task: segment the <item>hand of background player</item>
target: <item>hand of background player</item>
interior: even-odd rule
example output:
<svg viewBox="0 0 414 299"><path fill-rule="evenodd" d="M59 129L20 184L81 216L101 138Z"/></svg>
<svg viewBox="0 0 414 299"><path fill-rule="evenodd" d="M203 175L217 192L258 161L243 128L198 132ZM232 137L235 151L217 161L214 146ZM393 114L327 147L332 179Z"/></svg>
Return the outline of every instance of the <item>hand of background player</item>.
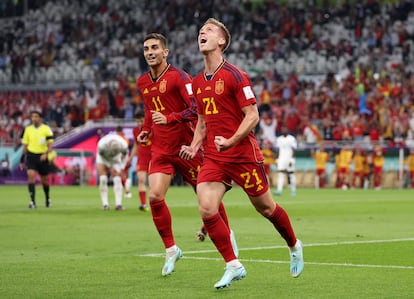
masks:
<svg viewBox="0 0 414 299"><path fill-rule="evenodd" d="M184 159L186 160L190 160L195 157L196 153L196 152L192 147L184 145L183 144L180 150L179 155L179 156Z"/></svg>
<svg viewBox="0 0 414 299"><path fill-rule="evenodd" d="M149 135L148 131L141 131L139 135L137 137L137 141L142 144L146 144L147 143L149 139Z"/></svg>
<svg viewBox="0 0 414 299"><path fill-rule="evenodd" d="M153 110L151 110L152 115L152 119L153 123L159 125L163 125L167 124L167 117L161 113Z"/></svg>
<svg viewBox="0 0 414 299"><path fill-rule="evenodd" d="M214 143L218 152L222 152L232 147L234 145L232 144L231 144L230 140L222 136L215 136Z"/></svg>

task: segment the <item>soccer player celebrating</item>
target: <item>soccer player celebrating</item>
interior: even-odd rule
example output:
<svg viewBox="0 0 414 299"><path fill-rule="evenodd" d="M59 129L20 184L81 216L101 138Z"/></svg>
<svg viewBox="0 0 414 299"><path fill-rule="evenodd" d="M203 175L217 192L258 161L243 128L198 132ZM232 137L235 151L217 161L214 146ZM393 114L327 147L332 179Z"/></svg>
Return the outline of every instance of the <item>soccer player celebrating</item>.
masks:
<svg viewBox="0 0 414 299"><path fill-rule="evenodd" d="M253 134L253 130L259 121L259 115L250 80L245 73L235 66L223 59L223 53L230 44L230 34L225 25L214 18L209 18L199 30L198 41L199 49L204 57L204 70L193 79L193 89L197 102L198 119L193 139L190 145L183 145L180 152L180 156L185 159L191 159L196 155L200 147L204 146L204 162L200 170L197 183L197 195L199 202L199 210L209 236L226 263L225 275L213 286L218 289L225 288L235 281L242 279L246 276L246 270L233 252L228 227L217 210L227 189L222 180L232 180L241 186L258 212L268 219L285 240L289 248L291 261L290 270L292 276L297 277L301 274L304 266L301 243L296 237L288 216L284 209L273 201L264 169L263 158L256 140Z"/></svg>
<svg viewBox="0 0 414 299"><path fill-rule="evenodd" d="M150 68L149 72L145 73L137 79L137 86L144 99L145 111L144 123L141 131L137 138L140 143L147 144L152 133L151 160L148 174L150 206L153 220L166 249L166 260L161 272L163 276L171 274L174 270L176 261L182 257L182 250L176 245L172 229L172 218L165 200L166 193L176 172L180 172L184 180L195 189L198 174L202 161L202 151L197 151L192 160L184 160L179 157L179 152L182 144L187 144L191 142L194 128L194 122L197 118L194 96L192 90L192 78L185 72L170 65L166 60L169 53L166 37L155 32L146 36L144 40L144 56ZM222 204L219 210L226 224L227 230L229 230L227 216ZM237 252L233 234L232 234L234 247Z"/></svg>
<svg viewBox="0 0 414 299"><path fill-rule="evenodd" d="M108 175L112 175L115 200L116 210L121 211L123 210L122 203L122 195L123 191L122 180L123 171L125 168L128 156L128 144L124 138L116 134L107 134L98 141L96 165L99 178L99 187L100 195L103 207L103 210L109 210L108 195Z"/></svg>
<svg viewBox="0 0 414 299"><path fill-rule="evenodd" d="M23 169L26 162L28 181L28 188L31 200L29 206L31 209L36 208L35 191L35 186L36 172L40 175L42 185L45 196L45 204L48 209L51 205L51 201L49 195L50 187L48 179L49 167L48 154L52 151L53 143L53 133L50 127L42 122L42 114L38 111L32 111L30 114L32 124L25 128L22 138L23 150L19 168Z"/></svg>

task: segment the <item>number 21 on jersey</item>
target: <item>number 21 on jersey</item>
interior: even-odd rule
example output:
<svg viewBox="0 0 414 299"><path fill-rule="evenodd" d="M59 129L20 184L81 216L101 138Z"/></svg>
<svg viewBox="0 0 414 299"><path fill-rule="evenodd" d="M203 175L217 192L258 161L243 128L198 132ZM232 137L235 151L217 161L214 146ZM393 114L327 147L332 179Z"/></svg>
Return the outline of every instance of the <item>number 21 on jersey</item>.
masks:
<svg viewBox="0 0 414 299"><path fill-rule="evenodd" d="M208 97L210 98L203 98L203 102L205 105L205 115L216 114L218 114L217 105L216 107L215 99L212 97Z"/></svg>

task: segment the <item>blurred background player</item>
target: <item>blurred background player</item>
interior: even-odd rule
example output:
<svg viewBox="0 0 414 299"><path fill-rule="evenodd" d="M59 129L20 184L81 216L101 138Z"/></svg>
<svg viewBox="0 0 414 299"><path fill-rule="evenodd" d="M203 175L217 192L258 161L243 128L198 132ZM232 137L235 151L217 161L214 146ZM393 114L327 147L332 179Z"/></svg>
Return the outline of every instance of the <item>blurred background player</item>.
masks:
<svg viewBox="0 0 414 299"><path fill-rule="evenodd" d="M340 165L339 167L340 159L340 148L334 147L333 151L334 155L335 173L336 173L335 188L339 188L341 187L340 176Z"/></svg>
<svg viewBox="0 0 414 299"><path fill-rule="evenodd" d="M338 174L338 181L339 187L340 185L343 190L347 190L350 186L349 182L350 176L350 166L352 162L353 155L353 151L350 148L348 144L344 144L342 148L339 153L338 160L338 167L339 165Z"/></svg>
<svg viewBox="0 0 414 299"><path fill-rule="evenodd" d="M292 196L296 195L296 177L294 172L295 170L295 152L297 148L297 143L296 139L292 134L288 134L288 130L287 126L283 125L281 131L282 135L276 138L276 147L278 152L277 165L278 174L277 181L277 190L273 193L276 195L281 195L283 190L284 180L285 175L289 176L288 177L288 181L291 189L291 194Z"/></svg>
<svg viewBox="0 0 414 299"><path fill-rule="evenodd" d="M407 168L409 181L411 188L414 188L414 148L411 148L405 162Z"/></svg>
<svg viewBox="0 0 414 299"><path fill-rule="evenodd" d="M1 174L3 177L7 177L11 175L10 162L9 156L8 153L5 153L5 155L3 159L1 161Z"/></svg>
<svg viewBox="0 0 414 299"><path fill-rule="evenodd" d="M365 168L366 170L366 164L368 163L367 158L365 151L361 148L357 147L355 150L355 153L353 159L353 163L354 167L352 179L352 187L355 188L363 188L364 186L365 181L366 177Z"/></svg>
<svg viewBox="0 0 414 299"><path fill-rule="evenodd" d="M319 147L316 151L312 151L312 158L314 159L316 172L315 179L315 187L316 189L323 188L325 187L326 181L326 167L327 163L329 160L329 154L325 149L323 143L320 143Z"/></svg>
<svg viewBox="0 0 414 299"><path fill-rule="evenodd" d="M99 187L100 195L104 211L105 210L109 210L108 195L108 175L112 176L115 199L116 210L123 210L122 203L123 190L122 179L123 171L125 168L128 157L128 145L124 138L121 137L116 134L107 134L98 141L97 150L97 157L96 161L97 165L97 170L99 178Z"/></svg>
<svg viewBox="0 0 414 299"><path fill-rule="evenodd" d="M363 172L364 174L364 183L363 188L365 189L369 189L372 172L371 161L367 151L364 151L364 154L366 158L365 160Z"/></svg>
<svg viewBox="0 0 414 299"><path fill-rule="evenodd" d="M262 140L261 141L260 148L264 159L263 162L264 167L270 186L274 185L272 172L273 173L276 169L275 161L275 157L273 149L273 143L266 139Z"/></svg>
<svg viewBox="0 0 414 299"><path fill-rule="evenodd" d="M49 194L50 188L48 177L49 169L48 154L52 151L53 139L53 133L50 127L42 122L42 114L38 111L32 111L30 114L32 124L25 128L23 134L22 139L23 149L20 164L20 168L23 169L26 163L28 182L28 188L30 196L30 200L29 208L36 208L35 191L35 182L37 172L40 176L45 196L45 205L48 209L51 205L51 202Z"/></svg>
<svg viewBox="0 0 414 299"><path fill-rule="evenodd" d="M122 173L121 181L125 191L125 197L127 198L131 198L132 196L131 191L131 187L132 183L130 178L129 177L129 169L131 165L129 159ZM117 126L116 130L116 134L123 138L127 143L129 149L129 140L125 135L123 132L123 127L121 126Z"/></svg>
<svg viewBox="0 0 414 299"><path fill-rule="evenodd" d="M375 190L380 190L382 186L382 182L383 168L385 160L384 158L382 146L378 144L374 146L371 160L372 166L373 182Z"/></svg>
<svg viewBox="0 0 414 299"><path fill-rule="evenodd" d="M140 132L141 132L144 121L144 113L140 112L135 114L136 127L133 130L133 134L134 140L130 155L128 159L129 164L135 156L137 156L136 167L137 176L138 182L138 193L140 201L139 209L142 211L149 211L149 208L147 206L147 180L149 164L151 159L151 142L152 135L149 136L148 140L145 144L137 141L137 139Z"/></svg>

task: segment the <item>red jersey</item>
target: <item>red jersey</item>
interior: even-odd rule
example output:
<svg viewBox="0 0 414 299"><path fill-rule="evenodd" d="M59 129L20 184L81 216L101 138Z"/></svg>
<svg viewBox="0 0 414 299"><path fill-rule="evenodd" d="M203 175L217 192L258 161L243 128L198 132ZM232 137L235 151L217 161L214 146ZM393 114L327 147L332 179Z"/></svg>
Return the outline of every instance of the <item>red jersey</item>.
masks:
<svg viewBox="0 0 414 299"><path fill-rule="evenodd" d="M193 123L197 118L194 98L192 94L191 79L190 75L181 70L169 65L158 78L152 78L150 72L145 73L137 79L137 86L144 100L145 111L145 118L143 128L144 131L152 132L154 136L152 140L152 152L168 155L178 155L182 145L191 143L193 136ZM153 124L150 110L158 111L167 116L167 125L159 125Z"/></svg>
<svg viewBox="0 0 414 299"><path fill-rule="evenodd" d="M152 134L149 135L148 141L145 145L137 141L137 138L140 132L141 132L141 128L137 127L133 129L133 133L134 141L137 145L137 154L138 158L137 163L137 170L144 171L148 171L149 163L151 159L151 150L152 138Z"/></svg>
<svg viewBox="0 0 414 299"><path fill-rule="evenodd" d="M138 156L143 153L145 152L146 153L150 151L151 150L152 138L152 134L150 135L147 143L145 144L143 144L137 141L137 138L141 131L141 130L142 129L137 127L133 129L133 133L134 141L137 145L137 150Z"/></svg>
<svg viewBox="0 0 414 299"><path fill-rule="evenodd" d="M252 89L250 80L244 72L235 66L224 60L211 78L207 79L204 73L198 74L193 80L193 91L196 98L198 114L203 115L206 123L206 138L204 142L204 157L212 159L227 162L241 162L263 161L263 157L256 140L255 136L252 132L237 144L231 148L222 152L218 152L214 144L214 140L215 136L223 136L228 139L235 133L243 119L243 115L242 108L247 106L256 104L256 99Z"/></svg>

